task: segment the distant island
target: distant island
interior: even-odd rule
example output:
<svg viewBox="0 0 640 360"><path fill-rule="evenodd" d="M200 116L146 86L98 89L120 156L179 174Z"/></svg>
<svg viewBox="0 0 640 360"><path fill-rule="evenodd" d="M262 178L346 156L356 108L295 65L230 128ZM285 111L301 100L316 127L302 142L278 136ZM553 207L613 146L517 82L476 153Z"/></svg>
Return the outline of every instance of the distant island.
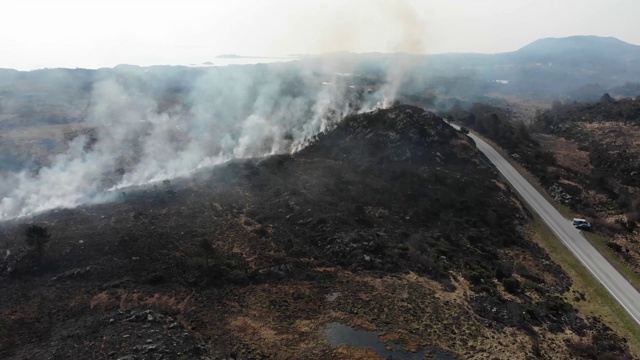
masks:
<svg viewBox="0 0 640 360"><path fill-rule="evenodd" d="M235 54L223 54L215 57L215 58L232 59L254 59L258 58L259 59L278 59L296 57L294 56L247 56Z"/></svg>
<svg viewBox="0 0 640 360"><path fill-rule="evenodd" d="M225 58L229 59L229 58L233 59L244 58L254 58L250 56L245 56L234 54L224 54L216 56L216 58Z"/></svg>

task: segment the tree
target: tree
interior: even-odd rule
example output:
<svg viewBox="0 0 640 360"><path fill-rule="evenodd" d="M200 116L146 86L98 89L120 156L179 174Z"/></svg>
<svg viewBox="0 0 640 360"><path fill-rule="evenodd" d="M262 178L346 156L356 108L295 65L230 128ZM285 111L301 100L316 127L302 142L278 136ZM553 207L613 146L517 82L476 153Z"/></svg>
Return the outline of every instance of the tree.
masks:
<svg viewBox="0 0 640 360"><path fill-rule="evenodd" d="M205 258L207 268L209 268L209 260L212 256L214 252L213 249L211 241L205 238L204 238L200 240L199 245L200 249L203 251Z"/></svg>
<svg viewBox="0 0 640 360"><path fill-rule="evenodd" d="M27 245L32 248L36 257L37 261L41 261L46 245L49 241L51 236L47 228L39 225L32 224L26 228L25 232L26 240Z"/></svg>
<svg viewBox="0 0 640 360"><path fill-rule="evenodd" d="M562 108L563 107L563 103L562 102L558 100L554 100L551 105L551 108L553 112L559 112ZM536 111L538 111L537 109ZM538 115L537 113L536 115Z"/></svg>
<svg viewBox="0 0 640 360"><path fill-rule="evenodd" d="M175 196L177 193L174 189L170 181L171 180L163 180L163 184L165 188L165 194L168 196Z"/></svg>
<svg viewBox="0 0 640 360"><path fill-rule="evenodd" d="M526 125L521 121L516 121L515 124L514 128L516 140L519 143L525 142L527 143L531 143L534 141L533 140Z"/></svg>
<svg viewBox="0 0 640 360"><path fill-rule="evenodd" d="M489 113L491 114L486 114L481 118L481 122L482 128L487 135L492 139L496 139L500 134L500 129L501 121L496 113Z"/></svg>
<svg viewBox="0 0 640 360"><path fill-rule="evenodd" d="M605 103L613 103L614 101L614 100L610 95L609 93L605 93L601 96L600 101L600 102Z"/></svg>

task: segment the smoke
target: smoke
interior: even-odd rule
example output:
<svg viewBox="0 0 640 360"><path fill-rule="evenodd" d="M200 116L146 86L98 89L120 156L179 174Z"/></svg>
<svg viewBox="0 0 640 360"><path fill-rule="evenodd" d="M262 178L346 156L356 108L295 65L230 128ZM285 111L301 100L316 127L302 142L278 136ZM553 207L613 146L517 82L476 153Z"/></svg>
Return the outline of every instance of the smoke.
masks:
<svg viewBox="0 0 640 360"><path fill-rule="evenodd" d="M232 159L294 152L303 148L320 133L329 130L347 115L389 106L394 100L406 77L406 71L410 64L404 56L387 64L383 81L372 87L358 83L357 74L345 75L345 64L351 62L334 56L329 60L320 58L283 64L203 68L182 74L179 70L130 68L113 70L97 77L91 90L90 103L84 122L88 131L69 142L66 152L53 156L49 165L34 173L26 170L0 178L0 220L26 216L56 208L68 208L113 200L121 189L189 175L198 169L214 166ZM415 29L417 22L406 2L398 1L399 6L391 6L392 2L382 2L391 15L403 24ZM421 45L419 35L407 27L395 49L405 51L419 51ZM352 71L358 66L351 63Z"/></svg>
<svg viewBox="0 0 640 360"><path fill-rule="evenodd" d="M390 106L407 78L409 69L415 66L415 58L407 54L423 54L425 49L426 25L409 0L353 0L348 2L330 1L322 2L320 7L305 16L296 15L293 21L299 21L305 37L314 40L309 42L309 52L337 52L346 51L367 52L385 48L390 52L401 53L393 57L387 66L385 84L372 95L373 101L363 108L362 113L377 108ZM294 32L281 41L299 40L300 35ZM279 48L283 44L277 44Z"/></svg>
<svg viewBox="0 0 640 360"><path fill-rule="evenodd" d="M325 0L316 2L286 3L290 9L289 22L296 29L288 32L280 38L272 41L272 46L279 49L290 49L307 53L354 52L390 52L423 53L426 26L409 0Z"/></svg>
<svg viewBox="0 0 640 360"><path fill-rule="evenodd" d="M317 134L330 128L343 117L360 109L368 100L359 97L342 76L309 70L302 66L288 64L273 66L254 66L205 69L181 96L179 103L161 112L157 110L166 107L159 99L139 91L149 84L132 85L117 75L94 83L86 124L91 131L72 140L65 152L52 158L49 166L41 168L36 174L26 171L3 178L0 187L0 220L29 215L55 208L69 208L84 204L108 201L114 198L117 189L185 176L200 168L213 166L232 159L293 152L302 148Z"/></svg>

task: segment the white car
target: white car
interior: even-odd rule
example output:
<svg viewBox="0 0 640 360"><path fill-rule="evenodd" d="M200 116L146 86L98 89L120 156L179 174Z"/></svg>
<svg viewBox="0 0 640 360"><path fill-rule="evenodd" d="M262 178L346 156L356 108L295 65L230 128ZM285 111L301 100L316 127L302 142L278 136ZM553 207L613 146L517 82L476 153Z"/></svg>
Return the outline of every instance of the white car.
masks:
<svg viewBox="0 0 640 360"><path fill-rule="evenodd" d="M591 226L589 222L584 219L574 218L573 221L573 225L578 229L584 230L588 230L591 229Z"/></svg>

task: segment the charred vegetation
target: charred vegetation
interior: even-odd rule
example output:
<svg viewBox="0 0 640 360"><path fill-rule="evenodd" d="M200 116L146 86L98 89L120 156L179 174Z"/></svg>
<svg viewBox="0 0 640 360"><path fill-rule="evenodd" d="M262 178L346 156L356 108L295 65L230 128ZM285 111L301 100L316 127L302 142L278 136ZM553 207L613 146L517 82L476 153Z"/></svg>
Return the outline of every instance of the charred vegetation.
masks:
<svg viewBox="0 0 640 360"><path fill-rule="evenodd" d="M234 161L161 186L132 189L114 203L47 212L33 218L45 230L31 229L34 239L50 239L45 253L53 266L38 272L9 271L16 248L24 245L24 228L14 221L1 224L4 250L9 250L0 267L0 282L5 292L0 303L0 353L4 358L41 357L151 358L159 354L177 358L349 358L318 339L324 323L338 321L357 327L385 332L407 349L436 345L458 357L486 351L507 354L516 351L536 356L616 356L623 359L632 358L624 341L596 319L582 317L563 297L569 291L570 279L523 231L529 220L525 210L466 135L451 128L443 119L418 107L402 105L346 118L298 153Z"/></svg>

